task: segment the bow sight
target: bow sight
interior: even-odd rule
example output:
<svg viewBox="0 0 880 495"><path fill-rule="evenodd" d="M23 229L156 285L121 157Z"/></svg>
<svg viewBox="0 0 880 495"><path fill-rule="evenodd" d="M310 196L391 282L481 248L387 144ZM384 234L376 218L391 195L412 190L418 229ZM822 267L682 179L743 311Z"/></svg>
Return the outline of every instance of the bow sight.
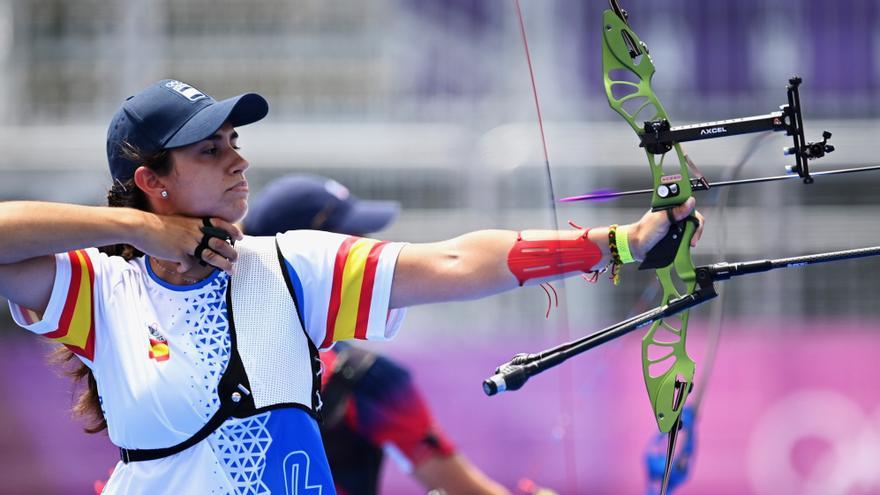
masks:
<svg viewBox="0 0 880 495"><path fill-rule="evenodd" d="M823 131L823 141L809 142L805 140L799 89L802 79L796 76L790 79L787 88L788 104L780 106L780 110L769 114L672 127L666 118L644 122L644 131L640 136L640 146L645 148L650 153L661 155L671 150L676 143L708 139L760 132L783 132L792 137L793 145L784 149L784 155L793 155L796 161L795 165L786 167L787 173L796 173L806 183L812 183L813 179L809 170L808 160L819 158L835 150L828 142L831 136L830 131ZM666 190L657 192L662 197L669 197L673 192ZM692 186L699 188L700 179L694 179Z"/></svg>

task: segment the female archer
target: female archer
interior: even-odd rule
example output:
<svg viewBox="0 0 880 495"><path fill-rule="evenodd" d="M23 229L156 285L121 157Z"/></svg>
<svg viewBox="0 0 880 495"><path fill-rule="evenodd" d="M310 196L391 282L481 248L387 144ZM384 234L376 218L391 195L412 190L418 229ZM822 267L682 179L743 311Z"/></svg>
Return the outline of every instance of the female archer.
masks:
<svg viewBox="0 0 880 495"><path fill-rule="evenodd" d="M186 83L163 79L126 100L110 122L106 149L113 183L107 208L40 202L0 202L0 230L14 234L0 237L0 295L9 299L14 319L22 327L64 345L80 364L89 386L77 407L95 420L90 431L107 430L121 457L105 489L105 494L335 492L316 419L321 406L318 350L348 339L386 340L397 334L407 306L484 297L520 287L640 259L668 232L671 217L679 221L694 212L693 199L667 213L650 211L634 224L567 231L529 230L524 231L484 230L437 242L408 244L309 230L290 231L271 237L244 237L235 224L248 210L247 162L239 151L237 128L263 119L269 104L254 92L218 101Z"/></svg>

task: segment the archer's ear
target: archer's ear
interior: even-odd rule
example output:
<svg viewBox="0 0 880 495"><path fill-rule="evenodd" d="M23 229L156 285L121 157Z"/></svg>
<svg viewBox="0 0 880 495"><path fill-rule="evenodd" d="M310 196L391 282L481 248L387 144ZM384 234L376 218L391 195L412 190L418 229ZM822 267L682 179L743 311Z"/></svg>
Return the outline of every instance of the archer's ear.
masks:
<svg viewBox="0 0 880 495"><path fill-rule="evenodd" d="M144 166L139 166L134 173L134 181L137 187L141 189L147 196L158 200L162 199L161 192L167 189L162 180L154 171Z"/></svg>

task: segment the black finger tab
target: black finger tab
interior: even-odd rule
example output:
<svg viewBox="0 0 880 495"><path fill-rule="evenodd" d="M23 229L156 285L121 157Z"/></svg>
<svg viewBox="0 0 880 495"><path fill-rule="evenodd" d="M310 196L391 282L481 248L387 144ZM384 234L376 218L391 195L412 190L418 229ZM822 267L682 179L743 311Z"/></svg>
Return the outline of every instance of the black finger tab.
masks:
<svg viewBox="0 0 880 495"><path fill-rule="evenodd" d="M207 266L207 264L202 258L203 251L208 247L208 243L211 237L209 235L205 234L196 248L193 255L198 261L199 264L203 266Z"/></svg>
<svg viewBox="0 0 880 495"><path fill-rule="evenodd" d="M203 236L195 250L193 255L203 267L208 265L202 258L203 251L209 247L209 242L211 238L218 238L229 244L234 246L235 241L227 231L211 225L210 218L206 217L202 219L203 226L199 228L203 235Z"/></svg>
<svg viewBox="0 0 880 495"><path fill-rule="evenodd" d="M209 237L216 237L231 245L235 245L235 241L231 234L224 230L211 224L209 217L202 218L203 226L199 228L202 233Z"/></svg>

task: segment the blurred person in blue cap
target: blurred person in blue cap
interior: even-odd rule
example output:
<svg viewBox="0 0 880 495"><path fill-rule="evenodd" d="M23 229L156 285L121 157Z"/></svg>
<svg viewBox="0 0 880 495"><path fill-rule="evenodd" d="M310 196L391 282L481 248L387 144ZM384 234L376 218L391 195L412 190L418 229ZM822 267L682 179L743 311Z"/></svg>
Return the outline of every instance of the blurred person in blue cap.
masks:
<svg viewBox="0 0 880 495"><path fill-rule="evenodd" d="M379 478L385 450L389 450L398 463L427 489L441 489L450 494L506 494L510 492L491 479L459 453L435 421L423 397L402 365L384 356L341 342L319 355L325 367L322 376L322 435L338 493L350 495L373 495L378 493ZM398 202L359 199L347 187L330 178L304 174L285 176L270 182L253 202L244 223L244 231L249 235L270 236L291 230L310 229L353 235L364 235L381 231L393 222L401 210Z"/></svg>
<svg viewBox="0 0 880 495"><path fill-rule="evenodd" d="M91 420L87 432L104 431L120 451L120 459L104 489L105 494L208 493L336 493L317 422L321 407L319 350L348 339L389 340L398 332L408 306L485 297L519 287L612 267L640 258L667 234L672 220L682 221L695 209L693 199L668 212L648 212L633 224L564 231L534 230L483 230L432 243L391 242L314 230L294 230L271 237L245 237L236 225L248 213L247 161L240 152L238 128L261 120L270 109L264 97L251 92L220 101L182 80L163 79L125 100L109 124L106 149L112 181L107 207L28 201L0 202L0 231L15 234L0 237L0 295L8 299L14 320L24 328L62 345L57 357L74 363L73 374L87 384L74 409Z"/></svg>
<svg viewBox="0 0 880 495"><path fill-rule="evenodd" d="M345 186L334 180L314 175L303 174L285 176L273 181L264 188L258 200L252 202L249 215L244 220L245 231L250 235L272 235L290 230L312 229L354 235L363 235L377 232L384 229L396 219L400 211L400 204L395 201L365 200L356 197Z"/></svg>

